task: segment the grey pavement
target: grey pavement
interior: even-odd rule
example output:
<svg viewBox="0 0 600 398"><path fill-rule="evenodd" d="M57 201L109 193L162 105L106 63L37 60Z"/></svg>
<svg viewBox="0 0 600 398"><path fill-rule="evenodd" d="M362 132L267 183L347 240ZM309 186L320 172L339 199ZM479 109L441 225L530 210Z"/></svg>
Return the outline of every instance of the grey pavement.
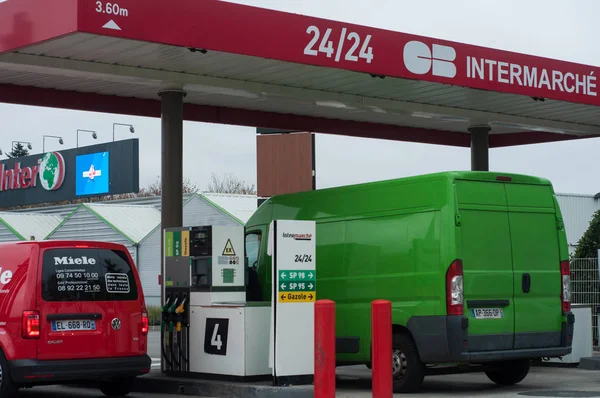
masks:
<svg viewBox="0 0 600 398"><path fill-rule="evenodd" d="M473 373L426 377L421 392L414 395L420 397L451 397L455 396L466 397L493 397L502 398L515 397L524 398L528 396L543 397L600 397L600 372L584 370L570 367L539 366L541 367L533 367L526 379L516 386L505 387L497 386L488 379L484 373ZM338 370L337 398L365 398L371 396L371 386L370 371L363 367L352 367ZM394 396L402 396L400 393Z"/></svg>
<svg viewBox="0 0 600 398"><path fill-rule="evenodd" d="M149 356L153 359L153 369L159 370L160 368L161 349L160 346L160 337L161 333L159 328L153 328L148 334L148 348L147 352Z"/></svg>
<svg viewBox="0 0 600 398"><path fill-rule="evenodd" d="M558 367L550 365L534 366L525 380L516 386L506 387L497 386L487 378L484 373L472 373L426 377L421 391L413 396L422 397L492 397L504 398L513 397L524 398L528 396L545 397L600 397L600 371L584 370L573 367ZM371 373L365 366L355 366L351 367L338 368L337 393L337 398L364 398L371 397ZM148 354L160 362L160 331L154 331L149 334ZM130 395L134 398L144 396L153 397L145 392ZM158 397L173 397L182 395L154 395ZM81 396L102 396L92 391L91 395L78 395ZM159 366L154 366L155 373L159 370ZM39 394L34 396L45 397L44 393ZM394 396L403 396L398 393ZM65 395L68 397L77 395Z"/></svg>
<svg viewBox="0 0 600 398"><path fill-rule="evenodd" d="M575 368L534 367L528 377L519 385L511 387L499 387L489 381L483 373L476 373L441 376L431 376L426 378L421 392L411 396L424 398L445 397L491 397L502 398L517 397L521 398L532 397L600 397L600 372L583 370ZM337 383L337 398L364 398L371 397L370 373L366 368L360 367L339 369L339 379ZM21 397L47 398L60 396L64 398L77 397L104 397L99 391L94 389L83 389L70 387L54 386L22 390ZM181 397L181 394L163 394L133 393L128 396L134 398L168 398ZM397 397L403 396L397 393Z"/></svg>
<svg viewBox="0 0 600 398"><path fill-rule="evenodd" d="M63 398L90 397L105 397L98 389L87 389L57 386L52 387L39 387L25 390L21 390L19 396L25 398L31 397L32 398L54 398L59 397ZM133 398L172 398L177 397L181 398L181 395L169 395L140 393L133 393L127 396Z"/></svg>

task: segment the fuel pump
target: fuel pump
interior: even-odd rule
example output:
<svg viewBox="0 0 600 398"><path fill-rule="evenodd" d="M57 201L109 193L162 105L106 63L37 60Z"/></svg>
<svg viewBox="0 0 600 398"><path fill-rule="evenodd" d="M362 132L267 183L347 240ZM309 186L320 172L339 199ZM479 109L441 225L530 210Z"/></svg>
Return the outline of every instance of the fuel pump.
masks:
<svg viewBox="0 0 600 398"><path fill-rule="evenodd" d="M244 231L243 226L201 226L197 227L169 228L164 230L165 249L163 286L165 300L162 310L162 350L164 371L168 373L220 373L221 371L213 366L213 362L224 369L230 368L228 361L239 363L240 359L233 350L238 346L237 340L243 338L245 327L240 314L245 313L246 303L246 288L249 274L245 256ZM266 328L260 335L268 335L268 329L263 320L259 325ZM219 362L226 361L222 366Z"/></svg>
<svg viewBox="0 0 600 398"><path fill-rule="evenodd" d="M165 231L165 256L164 260L165 272L165 280L163 284L165 301L162 307L161 341L163 362L163 371L170 373L188 372L189 356L189 310L190 284L190 267L189 256L183 256L182 250L184 246L181 240L182 231L178 231L176 235L178 242L174 243L175 232Z"/></svg>

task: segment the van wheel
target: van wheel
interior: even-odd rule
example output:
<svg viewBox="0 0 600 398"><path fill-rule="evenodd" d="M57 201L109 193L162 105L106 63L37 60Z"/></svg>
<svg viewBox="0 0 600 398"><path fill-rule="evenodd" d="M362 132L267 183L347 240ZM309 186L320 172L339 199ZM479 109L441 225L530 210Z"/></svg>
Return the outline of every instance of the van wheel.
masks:
<svg viewBox="0 0 600 398"><path fill-rule="evenodd" d="M425 371L425 367L420 359L416 345L413 340L408 334L401 333L397 333L393 335L392 354L393 384L394 393L406 393L413 392L419 389L424 379Z"/></svg>
<svg viewBox="0 0 600 398"><path fill-rule="evenodd" d="M15 397L17 394L17 388L13 382L11 378L7 360L6 359L4 354L0 349L0 398L11 397Z"/></svg>
<svg viewBox="0 0 600 398"><path fill-rule="evenodd" d="M108 382L102 382L100 385L100 391L105 395L109 397L120 397L128 395L133 390L135 382L136 377L127 378Z"/></svg>
<svg viewBox="0 0 600 398"><path fill-rule="evenodd" d="M486 374L490 380L499 385L513 385L518 383L525 379L530 370L531 362L530 360L522 360L518 361L509 361L500 363L490 364L486 373Z"/></svg>

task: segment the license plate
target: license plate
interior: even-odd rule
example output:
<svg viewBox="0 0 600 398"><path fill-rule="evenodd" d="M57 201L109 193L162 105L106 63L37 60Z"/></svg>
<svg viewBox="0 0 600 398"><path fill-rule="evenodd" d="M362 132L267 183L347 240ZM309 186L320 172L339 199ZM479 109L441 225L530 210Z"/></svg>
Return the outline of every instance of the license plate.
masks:
<svg viewBox="0 0 600 398"><path fill-rule="evenodd" d="M473 318L478 319L503 319L503 310L500 308L474 308L476 309L471 309Z"/></svg>
<svg viewBox="0 0 600 398"><path fill-rule="evenodd" d="M92 331L96 330L96 325L94 320L62 320L58 321L52 321L52 332L73 331Z"/></svg>

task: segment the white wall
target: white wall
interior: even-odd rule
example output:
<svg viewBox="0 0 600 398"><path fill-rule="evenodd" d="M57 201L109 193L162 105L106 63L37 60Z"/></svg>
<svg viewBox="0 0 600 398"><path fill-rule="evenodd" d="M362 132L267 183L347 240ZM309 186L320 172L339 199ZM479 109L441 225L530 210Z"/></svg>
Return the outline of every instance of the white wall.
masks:
<svg viewBox="0 0 600 398"><path fill-rule="evenodd" d="M128 249L132 256L135 263L137 264L136 248L130 241L108 224L100 219L87 209L83 207L80 208L56 230L48 238L48 240L84 240L110 242L124 245Z"/></svg>
<svg viewBox="0 0 600 398"><path fill-rule="evenodd" d="M12 231L3 224L0 223L0 242L6 242L21 241L21 239L15 235Z"/></svg>

